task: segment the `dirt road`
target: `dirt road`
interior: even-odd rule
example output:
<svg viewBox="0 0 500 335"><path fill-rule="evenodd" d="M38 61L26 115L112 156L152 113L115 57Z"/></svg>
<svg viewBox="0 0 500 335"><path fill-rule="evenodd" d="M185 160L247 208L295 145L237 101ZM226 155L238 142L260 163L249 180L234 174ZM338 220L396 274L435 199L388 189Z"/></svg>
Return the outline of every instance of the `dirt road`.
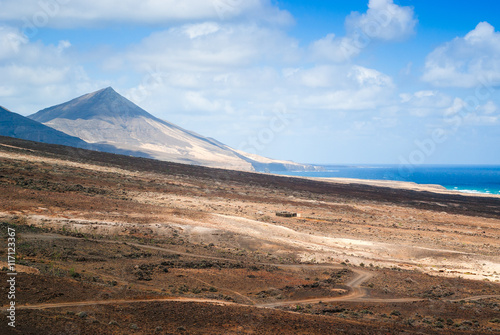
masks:
<svg viewBox="0 0 500 335"><path fill-rule="evenodd" d="M425 300L420 298L371 298L367 289L360 286L374 276L372 272L360 269L349 268L357 275L345 284L349 289L349 293L345 295L333 297L329 296L307 299L293 300L257 304L252 300L238 292L233 292L250 302L247 306L253 306L259 308L275 308L292 305L301 304L312 304L322 302L349 302L396 303L413 302ZM71 307L97 305L122 304L130 304L144 302L191 302L206 303L228 305L235 305L236 303L218 300L210 299L182 297L170 297L166 298L136 299L111 300L81 301L57 303L49 303L33 305L27 305L16 307L19 309L41 309ZM308 269L317 269L336 270L346 268L345 266L334 264L285 264L261 262L256 264L299 270ZM200 255L188 253L161 247L127 242L126 244L140 248L178 254L191 257L224 261L234 261L234 259L220 257ZM500 295L479 295L466 298L447 301L453 302L465 300L466 301L471 301L492 298L500 298ZM63 237L52 234L46 238L66 238L75 239L72 237ZM99 242L110 243L125 243L111 240L99 240ZM6 309L5 305L2 309Z"/></svg>

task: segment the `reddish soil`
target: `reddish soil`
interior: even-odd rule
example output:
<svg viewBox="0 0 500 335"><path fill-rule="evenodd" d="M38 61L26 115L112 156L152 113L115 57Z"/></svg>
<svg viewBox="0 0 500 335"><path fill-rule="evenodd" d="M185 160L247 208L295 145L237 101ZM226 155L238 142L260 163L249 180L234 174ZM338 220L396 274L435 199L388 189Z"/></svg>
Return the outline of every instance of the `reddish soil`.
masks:
<svg viewBox="0 0 500 335"><path fill-rule="evenodd" d="M205 168L102 153L0 137L0 262L0 281L7 281L7 227L16 229L16 293L16 328L8 327L5 314L0 325L0 334L423 334L500 334L500 198L455 195L354 184L345 184ZM298 212L300 217L279 217L274 214L280 211ZM7 286L0 291L0 305L7 307Z"/></svg>

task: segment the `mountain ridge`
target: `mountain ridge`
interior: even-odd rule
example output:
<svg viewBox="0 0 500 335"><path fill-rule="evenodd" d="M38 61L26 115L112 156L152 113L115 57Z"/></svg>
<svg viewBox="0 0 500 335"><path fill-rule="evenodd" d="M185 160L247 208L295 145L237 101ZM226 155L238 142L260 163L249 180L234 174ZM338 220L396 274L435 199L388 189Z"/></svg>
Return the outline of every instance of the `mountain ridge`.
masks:
<svg viewBox="0 0 500 335"><path fill-rule="evenodd" d="M141 108L137 106L117 93L111 86L103 89L90 93L81 96L64 103L49 107L29 116L33 120L43 123L47 122L57 117L73 120L80 119L91 119L92 117L113 116L126 116L128 117L141 115L151 117L151 115ZM102 108L98 110L95 107L95 103L88 103L96 99L103 102L100 107L104 106L108 108ZM78 109L73 108L78 104Z"/></svg>
<svg viewBox="0 0 500 335"><path fill-rule="evenodd" d="M308 165L299 164L292 162L274 160L236 150L214 139L208 138L156 117L119 94L111 86L97 91L80 96L67 102L43 109L27 117L43 124L92 144L104 145L123 150L142 153L149 157L161 160L215 167L248 171L283 170L310 170L315 168Z"/></svg>

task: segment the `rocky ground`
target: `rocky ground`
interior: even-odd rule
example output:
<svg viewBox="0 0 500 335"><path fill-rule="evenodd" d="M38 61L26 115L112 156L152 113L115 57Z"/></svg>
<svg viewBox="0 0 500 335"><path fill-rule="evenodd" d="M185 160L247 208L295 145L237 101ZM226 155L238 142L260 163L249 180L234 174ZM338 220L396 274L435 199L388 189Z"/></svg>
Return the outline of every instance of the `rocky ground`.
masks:
<svg viewBox="0 0 500 335"><path fill-rule="evenodd" d="M3 315L0 329L1 334L391 334L489 334L500 333L500 198L468 196L354 183L319 181L195 167L4 138L0 138L0 265L0 281L7 281L7 228L16 230L16 328L9 327ZM0 293L0 304L6 307L9 302L6 285ZM276 217L278 211L298 213L297 217Z"/></svg>

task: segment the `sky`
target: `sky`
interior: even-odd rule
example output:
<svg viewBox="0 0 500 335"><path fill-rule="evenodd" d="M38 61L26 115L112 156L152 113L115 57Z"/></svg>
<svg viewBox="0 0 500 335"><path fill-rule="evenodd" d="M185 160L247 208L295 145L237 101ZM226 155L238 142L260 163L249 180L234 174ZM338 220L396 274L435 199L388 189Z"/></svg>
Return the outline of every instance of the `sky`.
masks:
<svg viewBox="0 0 500 335"><path fill-rule="evenodd" d="M234 148L268 157L317 164L400 164L411 166L422 164L500 164L500 2L487 0L466 1L390 0L308 1L278 0L0 0L0 105L25 116L42 109L109 86L155 116L205 136L214 138Z"/></svg>

